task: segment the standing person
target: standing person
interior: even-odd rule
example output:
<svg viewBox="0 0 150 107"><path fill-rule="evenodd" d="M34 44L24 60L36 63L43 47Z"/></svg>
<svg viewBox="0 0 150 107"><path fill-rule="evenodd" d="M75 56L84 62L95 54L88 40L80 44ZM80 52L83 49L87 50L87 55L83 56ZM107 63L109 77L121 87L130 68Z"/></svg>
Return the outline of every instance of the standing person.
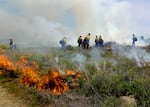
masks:
<svg viewBox="0 0 150 107"><path fill-rule="evenodd" d="M89 48L90 36L91 34L89 32L88 34L85 38L85 42L87 50Z"/></svg>
<svg viewBox="0 0 150 107"><path fill-rule="evenodd" d="M63 39L59 41L60 45L61 45L61 49L64 50L65 50L66 46L66 37L63 38Z"/></svg>
<svg viewBox="0 0 150 107"><path fill-rule="evenodd" d="M135 42L137 41L137 38L134 33L132 36L132 46L135 46Z"/></svg>
<svg viewBox="0 0 150 107"><path fill-rule="evenodd" d="M98 36L96 36L95 41L95 47L98 48L99 44L99 40Z"/></svg>
<svg viewBox="0 0 150 107"><path fill-rule="evenodd" d="M103 47L103 42L104 42L100 34L99 39L99 46L102 47Z"/></svg>
<svg viewBox="0 0 150 107"><path fill-rule="evenodd" d="M79 36L78 40L77 40L79 48L81 45L82 47L82 36Z"/></svg>
<svg viewBox="0 0 150 107"><path fill-rule="evenodd" d="M10 50L15 49L16 49L16 45L13 39L14 38L10 38L9 40L9 44Z"/></svg>
<svg viewBox="0 0 150 107"><path fill-rule="evenodd" d="M83 42L83 46L84 50L86 47L88 50L89 46L90 36L92 34L88 33L88 35L84 38Z"/></svg>

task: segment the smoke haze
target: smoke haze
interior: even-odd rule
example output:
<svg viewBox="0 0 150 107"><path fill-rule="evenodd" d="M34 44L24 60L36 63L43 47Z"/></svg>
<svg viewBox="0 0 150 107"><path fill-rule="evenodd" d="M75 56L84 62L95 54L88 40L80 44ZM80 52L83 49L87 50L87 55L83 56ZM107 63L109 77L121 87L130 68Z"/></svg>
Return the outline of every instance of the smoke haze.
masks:
<svg viewBox="0 0 150 107"><path fill-rule="evenodd" d="M0 0L0 21L1 25L0 34L0 42L6 43L8 42L8 38L13 37L15 41L19 47L33 47L46 46L48 47L59 46L59 40L66 36L68 44L76 45L76 41L79 35L86 36L89 31L92 35L91 40L91 44L94 44L95 35L102 35L105 41L115 41L121 43L126 43L130 45L132 32L139 36L143 34L143 35L148 37L149 31L150 23L146 22L149 20L149 13L145 12L145 10L140 10L144 7L147 10L149 10L148 3L150 2L147 0L140 2L135 0L131 1L127 0L108 0L110 1L102 0L78 0L74 1L66 0L44 0L40 1L34 0ZM135 9L140 9L138 14Z"/></svg>

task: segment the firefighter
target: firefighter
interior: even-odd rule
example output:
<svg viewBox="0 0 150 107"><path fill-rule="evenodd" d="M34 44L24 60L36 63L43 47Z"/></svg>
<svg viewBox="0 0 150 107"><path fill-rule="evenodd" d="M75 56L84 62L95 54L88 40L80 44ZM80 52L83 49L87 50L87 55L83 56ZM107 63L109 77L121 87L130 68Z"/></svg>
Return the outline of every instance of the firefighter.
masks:
<svg viewBox="0 0 150 107"><path fill-rule="evenodd" d="M90 36L92 34L88 33L88 35L84 38L83 42L83 46L84 50L86 47L88 49L89 48Z"/></svg>
<svg viewBox="0 0 150 107"><path fill-rule="evenodd" d="M101 35L99 37L99 46L102 47L103 47L103 42L104 42Z"/></svg>
<svg viewBox="0 0 150 107"><path fill-rule="evenodd" d="M135 46L135 42L137 41L137 36L136 38L134 33L132 36L132 46Z"/></svg>
<svg viewBox="0 0 150 107"><path fill-rule="evenodd" d="M99 44L99 40L98 36L96 36L95 41L95 47L98 48Z"/></svg>
<svg viewBox="0 0 150 107"><path fill-rule="evenodd" d="M13 39L14 38L10 38L9 40L9 44L10 50L15 49L16 49L16 45Z"/></svg>
<svg viewBox="0 0 150 107"><path fill-rule="evenodd" d="M81 45L82 47L82 41L83 43L82 36L79 36L78 40L77 40L79 48Z"/></svg>
<svg viewBox="0 0 150 107"><path fill-rule="evenodd" d="M63 39L59 41L60 45L61 45L61 49L64 50L65 50L66 46L66 37L63 38Z"/></svg>

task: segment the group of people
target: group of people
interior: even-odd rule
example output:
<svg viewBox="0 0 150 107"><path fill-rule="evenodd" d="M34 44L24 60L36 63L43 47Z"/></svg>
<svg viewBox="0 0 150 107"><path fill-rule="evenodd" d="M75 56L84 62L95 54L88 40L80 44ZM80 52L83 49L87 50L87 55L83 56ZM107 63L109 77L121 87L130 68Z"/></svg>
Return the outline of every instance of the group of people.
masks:
<svg viewBox="0 0 150 107"><path fill-rule="evenodd" d="M88 35L84 38L81 36L80 35L77 41L79 47L81 47L81 45L84 49L88 49L89 48L89 44L90 40L91 36L90 38L91 34L89 32Z"/></svg>
<svg viewBox="0 0 150 107"><path fill-rule="evenodd" d="M83 47L83 49L88 49L89 48L89 44L91 36L91 33L88 33L87 36L84 37L84 38L81 36L79 36L78 40L77 38L78 47ZM103 44L104 42L101 35L99 36L100 37L96 36L95 41L95 47L98 48L99 47L103 47ZM66 43L66 37L63 38L63 39L59 41L59 42L61 46L62 50L65 50L66 46L67 41ZM15 49L16 49L16 45L13 39L14 38L10 38L9 41L10 50ZM136 38L135 34L131 35L133 36L132 39L132 46L135 46L135 42L137 41L137 36Z"/></svg>
<svg viewBox="0 0 150 107"><path fill-rule="evenodd" d="M103 46L103 42L104 42L101 35L100 35L98 39L98 36L96 36L95 41L95 46L96 48L101 47Z"/></svg>
<svg viewBox="0 0 150 107"><path fill-rule="evenodd" d="M84 39L83 36L79 36L77 40L78 46L78 47L82 47L84 49L89 49L89 45L91 36L91 33L88 33L86 37L85 35ZM96 36L95 41L95 46L96 48L104 46L103 45L103 40L101 36L102 35L98 36L100 37ZM66 37L63 38L63 39L59 41L60 45L61 45L61 49L64 50L65 50L66 46Z"/></svg>
<svg viewBox="0 0 150 107"><path fill-rule="evenodd" d="M81 47L84 49L88 49L89 48L89 44L91 36L91 33L88 33L86 37L85 35L84 39L83 36L79 36L77 40L78 45L79 49ZM104 41L105 40L103 40L101 35L98 37L96 34L95 41L95 46L96 48L101 47L103 47ZM64 50L66 46L66 37L63 38L63 39L58 42L61 44L61 48ZM135 42L137 41L137 38L134 33L132 36L132 46L135 46Z"/></svg>
<svg viewBox="0 0 150 107"><path fill-rule="evenodd" d="M91 36L90 32L84 39L82 36L79 36L78 41L77 39L78 45L80 48L81 46L85 49L88 49L89 48L90 34ZM103 46L103 42L104 42L101 36L102 35L98 36L100 37L96 36L95 41L95 46L96 48L101 47Z"/></svg>

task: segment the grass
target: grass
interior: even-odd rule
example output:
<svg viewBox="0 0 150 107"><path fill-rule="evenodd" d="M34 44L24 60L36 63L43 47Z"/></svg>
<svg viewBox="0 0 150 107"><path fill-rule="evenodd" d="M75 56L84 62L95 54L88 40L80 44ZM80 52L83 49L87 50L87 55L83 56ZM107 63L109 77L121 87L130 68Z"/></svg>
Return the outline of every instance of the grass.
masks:
<svg viewBox="0 0 150 107"><path fill-rule="evenodd" d="M6 87L9 91L22 99L31 107L46 107L48 106L53 107L57 107L59 106L66 107L70 105L80 104L77 106L92 106L93 104L97 107L122 107L122 102L120 98L122 96L132 96L136 101L138 107L146 107L150 106L150 98L149 100L150 92L150 67L148 64L144 66L138 66L134 61L127 58L123 56L117 54L117 55L113 54L110 50L105 50L105 52L101 54L101 58L100 58L93 62L92 56L90 52L86 50L80 51L76 48L72 50L66 51L61 51L58 49L52 49L45 54L32 53L28 52L28 53L21 52L7 53L7 55L14 63L18 60L20 56L28 56L30 60L36 62L39 66L41 73L45 73L52 67L59 69L63 72L67 69L74 70L82 70L83 74L81 76L79 80L79 87L71 89L61 95L55 95L48 90L42 91L37 90L33 87L27 87L22 84L18 83L18 81L20 74L13 72L11 73L9 72L3 75L0 75L0 84ZM84 55L86 59L86 62L72 62L72 54L76 54L80 53ZM69 77L67 81L71 81ZM85 78L86 77L89 79L85 80ZM135 107L132 104L131 107ZM1 47L4 49L8 49Z"/></svg>

